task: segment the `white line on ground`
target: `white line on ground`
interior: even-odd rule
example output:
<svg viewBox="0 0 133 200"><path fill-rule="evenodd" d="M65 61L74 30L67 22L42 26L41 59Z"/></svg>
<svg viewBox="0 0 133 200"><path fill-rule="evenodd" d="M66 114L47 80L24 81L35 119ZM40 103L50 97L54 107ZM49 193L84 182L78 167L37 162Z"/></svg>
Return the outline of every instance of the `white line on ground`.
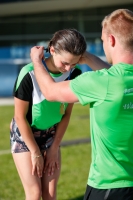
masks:
<svg viewBox="0 0 133 200"><path fill-rule="evenodd" d="M11 150L0 150L0 155L8 154L11 153Z"/></svg>

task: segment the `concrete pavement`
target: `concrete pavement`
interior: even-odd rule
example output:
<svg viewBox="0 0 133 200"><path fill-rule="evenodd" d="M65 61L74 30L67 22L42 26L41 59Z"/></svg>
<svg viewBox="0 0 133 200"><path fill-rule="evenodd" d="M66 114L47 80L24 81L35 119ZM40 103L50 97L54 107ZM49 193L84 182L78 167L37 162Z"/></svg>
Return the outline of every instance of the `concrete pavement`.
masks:
<svg viewBox="0 0 133 200"><path fill-rule="evenodd" d="M9 105L14 105L14 99L12 98L1 98L0 96L0 106Z"/></svg>

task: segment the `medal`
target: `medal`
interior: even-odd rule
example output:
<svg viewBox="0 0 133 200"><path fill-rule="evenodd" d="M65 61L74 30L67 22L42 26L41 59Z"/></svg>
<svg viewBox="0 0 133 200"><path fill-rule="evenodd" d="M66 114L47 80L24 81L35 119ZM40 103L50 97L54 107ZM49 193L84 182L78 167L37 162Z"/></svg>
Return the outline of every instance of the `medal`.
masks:
<svg viewBox="0 0 133 200"><path fill-rule="evenodd" d="M64 115L65 113L65 105L66 104L62 103L60 105L60 114Z"/></svg>

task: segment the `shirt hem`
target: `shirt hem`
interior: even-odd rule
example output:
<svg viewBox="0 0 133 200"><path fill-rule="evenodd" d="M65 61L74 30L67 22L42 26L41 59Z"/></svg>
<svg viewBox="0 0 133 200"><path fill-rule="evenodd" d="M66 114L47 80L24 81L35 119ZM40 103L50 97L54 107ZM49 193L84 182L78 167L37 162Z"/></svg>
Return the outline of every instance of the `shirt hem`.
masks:
<svg viewBox="0 0 133 200"><path fill-rule="evenodd" d="M94 184L89 181L87 184L88 185L94 188L99 189L109 189L118 188L133 187L133 182L132 182L128 183L130 182L125 182L113 184L109 183L110 184L105 184L101 186L96 184Z"/></svg>

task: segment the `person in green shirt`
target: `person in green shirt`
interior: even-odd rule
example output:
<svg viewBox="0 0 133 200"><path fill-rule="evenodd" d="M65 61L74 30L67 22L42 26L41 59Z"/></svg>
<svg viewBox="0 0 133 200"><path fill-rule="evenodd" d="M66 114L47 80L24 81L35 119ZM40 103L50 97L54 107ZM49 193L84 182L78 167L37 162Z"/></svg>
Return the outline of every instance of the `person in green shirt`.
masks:
<svg viewBox="0 0 133 200"><path fill-rule="evenodd" d="M104 18L102 22L102 33L101 38L103 42L103 46L107 60L111 64L110 68L106 62L102 64L100 59L86 52L79 61L79 63L86 63L91 67L93 63L94 65L104 69L84 73L73 80L57 83L53 81L42 65L41 60L43 56L43 47L33 47L31 50L31 58L33 62L36 78L42 92L46 96L49 101L59 101L64 102L66 101L70 103L79 102L83 105L90 104L90 122L91 136L92 158L87 185L86 192L84 196L84 200L133 200L133 12L126 9L118 9L113 12Z"/></svg>

